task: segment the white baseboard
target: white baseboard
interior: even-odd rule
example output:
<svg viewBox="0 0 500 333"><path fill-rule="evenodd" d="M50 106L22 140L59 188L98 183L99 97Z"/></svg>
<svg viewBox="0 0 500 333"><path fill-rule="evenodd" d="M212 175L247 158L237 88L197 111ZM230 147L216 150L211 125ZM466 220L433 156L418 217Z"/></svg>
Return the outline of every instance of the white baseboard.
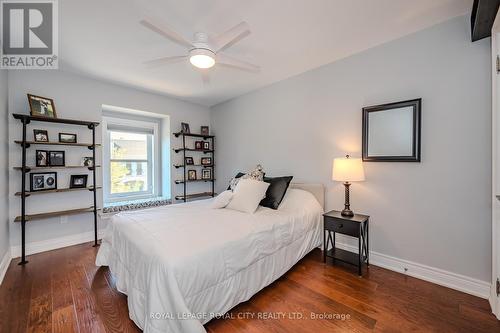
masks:
<svg viewBox="0 0 500 333"><path fill-rule="evenodd" d="M393 257L372 251L370 251L370 263L390 270L440 285L486 299L490 297L490 283L462 275L436 268L413 262ZM357 253L358 249L357 246L337 242L336 246L342 249Z"/></svg>
<svg viewBox="0 0 500 333"><path fill-rule="evenodd" d="M0 286L2 283L4 278L11 261L12 257L11 258L11 253L10 249L8 249L2 259L0 263Z"/></svg>
<svg viewBox="0 0 500 333"><path fill-rule="evenodd" d="M26 255L34 254L79 244L92 241L94 240L94 232L87 232L66 236L40 241L26 243ZM17 258L21 256L21 245L11 246L11 254L12 258ZM104 232L104 230L98 230L98 238L101 239Z"/></svg>

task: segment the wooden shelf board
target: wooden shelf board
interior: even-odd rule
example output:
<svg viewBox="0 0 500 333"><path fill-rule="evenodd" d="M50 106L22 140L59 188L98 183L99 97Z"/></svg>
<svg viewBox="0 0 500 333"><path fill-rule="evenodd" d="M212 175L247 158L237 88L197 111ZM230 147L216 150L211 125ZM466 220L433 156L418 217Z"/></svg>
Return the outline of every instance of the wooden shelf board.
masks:
<svg viewBox="0 0 500 333"><path fill-rule="evenodd" d="M216 136L212 135L206 135L194 133L189 133L175 132L177 133L173 133L175 137L178 137L182 135L192 137L196 137L208 139L210 138L214 138Z"/></svg>
<svg viewBox="0 0 500 333"><path fill-rule="evenodd" d="M30 166L25 167L31 170L53 169L57 169L76 168L94 168L92 167L83 166L75 165L70 165L66 166L46 166L42 167ZM22 170L22 167L13 167L14 170ZM100 168L102 166L98 165L97 164L96 168Z"/></svg>
<svg viewBox="0 0 500 333"><path fill-rule="evenodd" d="M39 219L43 219L61 216L70 215L83 214L81 213L93 212L94 208L92 205L91 207L85 208L73 209L69 210L57 211L43 213L31 214L26 214L26 221L30 221ZM14 221L17 222L21 222L21 216L17 216Z"/></svg>
<svg viewBox="0 0 500 333"><path fill-rule="evenodd" d="M212 164L210 165L194 164L189 165L179 164L178 165L174 165L175 168L182 168L186 166L189 167L212 167L216 166Z"/></svg>
<svg viewBox="0 0 500 333"><path fill-rule="evenodd" d="M216 193L208 192L203 192L201 193L195 193L186 195L186 199L190 199L197 198L206 197L214 195L216 195ZM177 200L182 200L184 199L184 195L179 195L174 197Z"/></svg>
<svg viewBox="0 0 500 333"><path fill-rule="evenodd" d="M39 191L30 192L32 191L25 191L26 195L34 195L41 194L54 193L67 192L80 191L84 190L93 191L93 187L86 187L82 188L64 188L51 190ZM17 192L16 191L15 196L21 196L22 194L21 192ZM103 188L99 186L95 189L100 189Z"/></svg>
<svg viewBox="0 0 500 333"><path fill-rule="evenodd" d="M338 248L334 248L336 249L331 249L327 251L326 256L329 257L357 266L359 258L357 253L355 253Z"/></svg>
<svg viewBox="0 0 500 333"><path fill-rule="evenodd" d="M27 144L34 145L47 145L66 146L72 146L87 147L91 147L93 146L92 143L71 143L51 142L42 142L30 141L26 141ZM22 144L22 140L15 140L14 142L17 144ZM96 147L102 146L99 144L95 144Z"/></svg>
<svg viewBox="0 0 500 333"><path fill-rule="evenodd" d="M212 182L216 180L214 179L198 179L194 180L186 180L186 182ZM175 180L176 185L177 184L181 184L185 182L182 180Z"/></svg>
<svg viewBox="0 0 500 333"><path fill-rule="evenodd" d="M177 153L181 152L182 151L189 151L196 152L211 153L215 151L213 150L198 149L184 148L176 148L173 150Z"/></svg>
<svg viewBox="0 0 500 333"><path fill-rule="evenodd" d="M26 114L13 114L13 117L20 120L25 119L32 121L49 122L55 123L59 123L88 126L91 125L98 126L100 122L87 121L71 119L59 118L51 118L47 117L33 116Z"/></svg>

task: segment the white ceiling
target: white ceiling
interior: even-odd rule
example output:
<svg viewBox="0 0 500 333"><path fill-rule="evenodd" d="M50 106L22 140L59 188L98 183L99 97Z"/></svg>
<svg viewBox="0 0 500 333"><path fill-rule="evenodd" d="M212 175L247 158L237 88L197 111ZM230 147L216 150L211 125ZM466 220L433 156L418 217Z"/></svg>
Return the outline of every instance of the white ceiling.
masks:
<svg viewBox="0 0 500 333"><path fill-rule="evenodd" d="M471 10L473 0L224 0L59 0L60 42L60 68L113 82L132 86L165 94L208 106L214 105L245 93L284 79L463 14ZM243 59L261 66L261 72L257 74L216 66L210 70L210 83L204 84L199 73L186 61L151 69L141 63L145 61L166 56L184 55L186 49L153 33L138 23L145 16L156 16L190 40L195 31L201 31L216 35L243 21L249 23L252 34L226 50L226 54Z"/></svg>

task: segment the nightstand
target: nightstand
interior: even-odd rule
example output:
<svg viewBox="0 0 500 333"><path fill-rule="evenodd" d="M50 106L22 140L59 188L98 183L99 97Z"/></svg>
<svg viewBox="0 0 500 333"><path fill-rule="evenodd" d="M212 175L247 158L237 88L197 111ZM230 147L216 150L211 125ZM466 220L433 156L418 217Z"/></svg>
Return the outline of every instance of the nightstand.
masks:
<svg viewBox="0 0 500 333"><path fill-rule="evenodd" d="M359 214L355 214L351 217L342 216L340 211L333 210L324 214L324 227L323 256L323 260L326 264L326 257L331 257L335 260L339 260L356 266L358 267L358 275L362 276L362 264L366 262L367 266L369 266L369 254L368 250L369 242L369 216ZM355 253L341 249L335 247L335 234L338 233L358 238L358 253ZM328 251L328 247L331 242L333 248Z"/></svg>

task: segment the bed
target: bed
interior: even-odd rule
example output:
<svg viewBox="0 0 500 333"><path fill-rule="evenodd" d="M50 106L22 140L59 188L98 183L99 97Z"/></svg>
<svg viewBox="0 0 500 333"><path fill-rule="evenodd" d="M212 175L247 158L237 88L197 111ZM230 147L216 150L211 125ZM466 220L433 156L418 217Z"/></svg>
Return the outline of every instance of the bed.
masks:
<svg viewBox="0 0 500 333"><path fill-rule="evenodd" d="M228 209L214 209L210 207L211 199L117 214L113 216L108 226L96 259L96 265L109 267L116 280L117 289L128 296L129 317L146 333L174 332L205 333L203 325L215 317L221 316L236 305L247 300L286 272L311 250L321 245L322 237L322 219L324 196L323 186L315 184L292 184L278 210L261 207L253 214L244 213Z"/></svg>

